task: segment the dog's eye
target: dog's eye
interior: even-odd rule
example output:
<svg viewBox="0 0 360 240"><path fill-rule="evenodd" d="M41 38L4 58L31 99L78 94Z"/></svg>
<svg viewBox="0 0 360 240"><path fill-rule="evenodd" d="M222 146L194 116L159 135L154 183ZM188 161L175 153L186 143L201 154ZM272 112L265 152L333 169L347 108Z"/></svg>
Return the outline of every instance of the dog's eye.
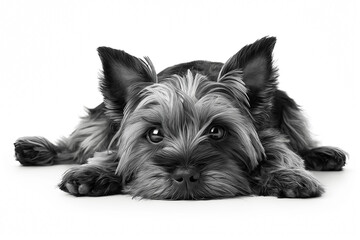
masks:
<svg viewBox="0 0 360 240"><path fill-rule="evenodd" d="M155 127L150 129L149 130L147 133L147 138L149 142L154 143L156 144L161 142L163 140L164 136L162 130L159 128Z"/></svg>
<svg viewBox="0 0 360 240"><path fill-rule="evenodd" d="M225 136L226 132L224 128L220 126L212 126L209 131L208 135L214 140L219 140L223 138Z"/></svg>

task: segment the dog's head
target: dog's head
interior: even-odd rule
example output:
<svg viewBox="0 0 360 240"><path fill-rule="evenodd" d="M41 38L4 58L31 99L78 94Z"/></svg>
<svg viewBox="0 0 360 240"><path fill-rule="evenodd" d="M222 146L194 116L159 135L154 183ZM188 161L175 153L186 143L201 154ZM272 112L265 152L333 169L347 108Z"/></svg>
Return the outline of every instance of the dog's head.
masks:
<svg viewBox="0 0 360 240"><path fill-rule="evenodd" d="M103 76L100 87L103 94L107 115L115 124L119 124L119 130L115 136L112 148L116 150L119 158L117 172L123 179L124 191L134 196L155 199L207 199L252 194L248 175L258 164L265 152L258 137L257 130L263 115L255 113L264 106L263 101L269 101L268 96L276 82L275 71L272 66L272 51L276 38L264 38L243 48L222 66L216 81L211 81L207 76L190 70L181 75L163 75L159 80L148 57L144 61L121 51L103 47L98 49L103 65ZM257 107L249 106L256 103Z"/></svg>

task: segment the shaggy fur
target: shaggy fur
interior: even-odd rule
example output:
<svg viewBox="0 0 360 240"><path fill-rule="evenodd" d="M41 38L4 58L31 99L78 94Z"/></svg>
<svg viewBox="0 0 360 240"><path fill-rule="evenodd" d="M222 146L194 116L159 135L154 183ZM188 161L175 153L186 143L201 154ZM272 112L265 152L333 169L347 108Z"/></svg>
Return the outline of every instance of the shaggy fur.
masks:
<svg viewBox="0 0 360 240"><path fill-rule="evenodd" d="M149 58L142 60L119 50L103 47L98 48L103 67L103 76L100 80L100 89L105 99L97 108L88 110L88 114L70 136L54 144L41 137L24 137L17 140L15 144L16 159L23 165L46 165L72 163L82 164L67 171L59 185L61 189L75 196L96 196L123 193L142 198L157 199L202 199L223 198L248 195L268 195L280 197L303 198L320 196L324 191L320 183L306 170L341 170L345 163L346 156L342 150L329 147L318 147L309 134L306 122L297 104L284 92L277 88L277 69L273 66L272 53L276 41L275 37L265 37L243 48L224 64L216 62L196 61L170 67L157 74Z"/></svg>

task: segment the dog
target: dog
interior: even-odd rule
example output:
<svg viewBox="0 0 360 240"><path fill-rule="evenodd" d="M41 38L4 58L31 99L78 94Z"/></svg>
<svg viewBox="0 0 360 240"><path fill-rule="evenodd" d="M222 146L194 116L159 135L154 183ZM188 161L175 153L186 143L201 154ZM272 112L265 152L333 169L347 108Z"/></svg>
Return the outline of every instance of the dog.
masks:
<svg viewBox="0 0 360 240"><path fill-rule="evenodd" d="M323 186L307 170L339 171L344 167L347 156L340 148L318 146L311 137L304 117L295 101L277 87L278 70L273 63L273 51L276 41L276 37L264 37L244 47L225 63L204 61L195 61L176 65L165 69L158 74L149 58L140 59L120 50L103 47L97 48L104 69L100 82L100 90L104 98L102 103L93 109L87 109L87 114L72 134L55 144L42 137L21 137L15 143L15 157L23 166L37 166L78 163L63 175L59 188L75 196L99 196L117 194L129 194L134 197L151 199L190 200L226 198L251 195L272 196L284 198L307 198L320 196L324 191Z"/></svg>

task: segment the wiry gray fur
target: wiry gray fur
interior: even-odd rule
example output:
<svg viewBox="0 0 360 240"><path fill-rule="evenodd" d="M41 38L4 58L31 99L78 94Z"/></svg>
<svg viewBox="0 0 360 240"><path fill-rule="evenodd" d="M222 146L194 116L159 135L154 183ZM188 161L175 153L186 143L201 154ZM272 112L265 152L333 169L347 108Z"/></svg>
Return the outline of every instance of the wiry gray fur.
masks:
<svg viewBox="0 0 360 240"><path fill-rule="evenodd" d="M90 109L77 128L69 137L62 140L56 145L41 137L27 137L18 139L15 144L16 158L22 165L46 165L75 162L83 165L72 168L64 174L63 179L59 186L63 190L76 196L96 196L123 193L142 198L159 199L206 199L230 197L246 195L267 195L281 197L318 197L325 191L320 183L305 169L320 170L341 170L345 163L346 156L340 149L327 147L316 147L316 143L311 138L303 116L297 104L283 92L277 89L277 68L273 66L272 53L276 39L270 37L261 39L243 48L224 64L216 62L198 61L181 64L168 68L156 75L154 67L149 58L144 61L119 50L103 47L98 49L103 65L103 76L100 82L100 89L104 96L104 102L94 109ZM156 135L155 141L150 135L155 128Z"/></svg>

